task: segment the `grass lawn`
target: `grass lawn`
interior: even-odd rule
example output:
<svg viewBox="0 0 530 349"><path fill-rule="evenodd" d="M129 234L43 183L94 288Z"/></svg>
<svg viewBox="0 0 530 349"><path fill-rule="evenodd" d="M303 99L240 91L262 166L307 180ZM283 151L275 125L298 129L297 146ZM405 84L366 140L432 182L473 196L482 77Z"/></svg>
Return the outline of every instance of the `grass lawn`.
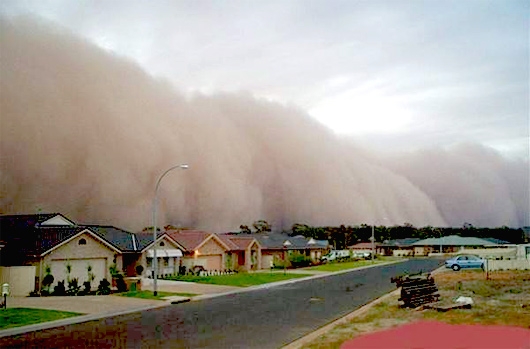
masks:
<svg viewBox="0 0 530 349"><path fill-rule="evenodd" d="M333 272L356 268L369 265L373 265L371 260L358 260L360 261L342 262L334 262L323 264L318 266L303 268L300 270L324 271L329 272ZM378 264L391 261L400 260L395 258L389 257L380 257L375 259L373 264Z"/></svg>
<svg viewBox="0 0 530 349"><path fill-rule="evenodd" d="M0 329L5 329L27 325L56 320L77 316L85 314L50 310L27 308L9 308L5 309L0 309Z"/></svg>
<svg viewBox="0 0 530 349"><path fill-rule="evenodd" d="M167 280L173 280L193 282L209 284L225 285L232 286L245 287L269 283L279 281L310 276L310 274L288 274L284 275L283 272L275 272L273 273L262 272L258 273L241 273L229 275L198 276L189 275L167 278Z"/></svg>
<svg viewBox="0 0 530 349"><path fill-rule="evenodd" d="M324 335L301 348L339 348L343 342L354 337L378 330L382 330L414 321L421 320L433 320L453 324L507 325L530 328L530 271L498 271L490 273L491 280L485 280L485 273L479 270L470 270L455 272L449 270L435 275L434 278L440 292L442 302L452 301L459 296L468 296L472 298L474 303L471 309L456 309L445 312L438 312L434 310L416 311L412 309L403 309L399 307L398 295L376 305L366 313L348 322L337 326Z"/></svg>
<svg viewBox="0 0 530 349"><path fill-rule="evenodd" d="M164 297L178 296L187 297L192 297L197 295L198 294L188 293L181 293L163 292L159 291L157 292L157 296L154 296L152 291L147 291L143 290L145 291L131 291L120 293L115 294L117 295L127 297L133 297L137 298L150 299L163 300Z"/></svg>

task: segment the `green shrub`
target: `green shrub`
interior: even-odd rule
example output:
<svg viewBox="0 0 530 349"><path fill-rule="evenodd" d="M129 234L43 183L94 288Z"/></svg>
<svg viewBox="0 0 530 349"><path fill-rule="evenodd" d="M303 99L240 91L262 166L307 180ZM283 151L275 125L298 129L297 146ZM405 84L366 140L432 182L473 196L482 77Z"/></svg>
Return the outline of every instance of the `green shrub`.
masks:
<svg viewBox="0 0 530 349"><path fill-rule="evenodd" d="M120 292L127 292L127 286L124 280L123 275L119 274L117 274L113 277L116 281L116 285L119 293Z"/></svg>
<svg viewBox="0 0 530 349"><path fill-rule="evenodd" d="M96 292L97 295L107 295L111 293L111 290L109 281L105 278L100 281L98 288Z"/></svg>
<svg viewBox="0 0 530 349"><path fill-rule="evenodd" d="M64 280L60 281L58 283L54 288L53 296L64 296L66 295L65 282Z"/></svg>
<svg viewBox="0 0 530 349"><path fill-rule="evenodd" d="M294 252L290 254L288 259L289 259L290 264L295 268L304 267L310 266L312 262L311 258L297 251L294 251Z"/></svg>
<svg viewBox="0 0 530 349"><path fill-rule="evenodd" d="M73 278L68 281L68 289L66 292L66 294L72 296L76 296L79 292L81 288L81 287L78 283L78 278Z"/></svg>
<svg viewBox="0 0 530 349"><path fill-rule="evenodd" d="M83 290L79 294L86 295L90 294L91 290L91 282L89 281L85 281L83 284Z"/></svg>

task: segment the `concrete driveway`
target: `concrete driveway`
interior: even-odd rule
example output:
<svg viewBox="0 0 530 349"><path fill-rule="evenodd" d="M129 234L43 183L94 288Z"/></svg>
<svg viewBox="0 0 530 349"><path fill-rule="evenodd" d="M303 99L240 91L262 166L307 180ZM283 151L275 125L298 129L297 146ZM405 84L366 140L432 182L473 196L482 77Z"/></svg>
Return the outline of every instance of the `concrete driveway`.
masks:
<svg viewBox="0 0 530 349"><path fill-rule="evenodd" d="M65 311L87 314L93 314L115 312L151 306L164 305L165 301L125 297L114 295L106 296L71 296L29 297L9 297L7 301L7 308L21 307L26 308L34 308Z"/></svg>
<svg viewBox="0 0 530 349"><path fill-rule="evenodd" d="M9 297L7 301L7 307L12 308L16 307L35 308L53 310L67 311L85 314L100 314L118 312L137 309L142 309L151 306L162 306L171 301L144 299L114 295L107 296L85 296L71 297L67 296L61 297L57 296L43 297ZM158 291L178 293L189 293L199 295L222 293L240 289L239 287L202 284L177 281L157 280ZM153 280L149 279L142 279L142 290L153 291Z"/></svg>

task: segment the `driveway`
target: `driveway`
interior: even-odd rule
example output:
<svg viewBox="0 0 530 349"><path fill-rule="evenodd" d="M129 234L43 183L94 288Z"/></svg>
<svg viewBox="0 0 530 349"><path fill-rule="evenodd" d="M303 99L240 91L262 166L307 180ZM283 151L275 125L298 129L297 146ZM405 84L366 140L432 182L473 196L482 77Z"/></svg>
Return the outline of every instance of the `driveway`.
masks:
<svg viewBox="0 0 530 349"><path fill-rule="evenodd" d="M144 308L150 306L160 306L167 302L158 300L143 299L113 295L107 296L94 296L62 297L58 296L44 297L12 297L8 298L7 303L8 308L22 307L27 308L34 308L74 312L84 314L93 314L119 312L127 310Z"/></svg>
<svg viewBox="0 0 530 349"><path fill-rule="evenodd" d="M161 300L144 299L131 297L126 297L115 295L110 295L106 296L84 296L72 297L66 296L62 297L58 296L44 297L9 297L7 303L9 308L19 307L66 311L84 314L103 314L138 309L143 309L150 306L161 306L168 302ZM174 281L158 280L158 291L178 293L188 293L200 295L222 293L236 290L241 288L231 286L213 285ZM153 291L153 280L149 279L142 279L142 290Z"/></svg>

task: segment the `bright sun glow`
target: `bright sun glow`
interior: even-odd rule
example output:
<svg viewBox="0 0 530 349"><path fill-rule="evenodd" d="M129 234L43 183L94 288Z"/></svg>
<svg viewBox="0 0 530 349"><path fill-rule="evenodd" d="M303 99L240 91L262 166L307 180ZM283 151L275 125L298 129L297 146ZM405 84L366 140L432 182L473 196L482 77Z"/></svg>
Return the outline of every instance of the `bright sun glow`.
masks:
<svg viewBox="0 0 530 349"><path fill-rule="evenodd" d="M336 132L344 134L366 134L397 133L406 130L412 119L410 113L392 97L383 96L373 92L367 93L368 92L361 93L351 90L339 95L324 100L309 111L312 116Z"/></svg>

